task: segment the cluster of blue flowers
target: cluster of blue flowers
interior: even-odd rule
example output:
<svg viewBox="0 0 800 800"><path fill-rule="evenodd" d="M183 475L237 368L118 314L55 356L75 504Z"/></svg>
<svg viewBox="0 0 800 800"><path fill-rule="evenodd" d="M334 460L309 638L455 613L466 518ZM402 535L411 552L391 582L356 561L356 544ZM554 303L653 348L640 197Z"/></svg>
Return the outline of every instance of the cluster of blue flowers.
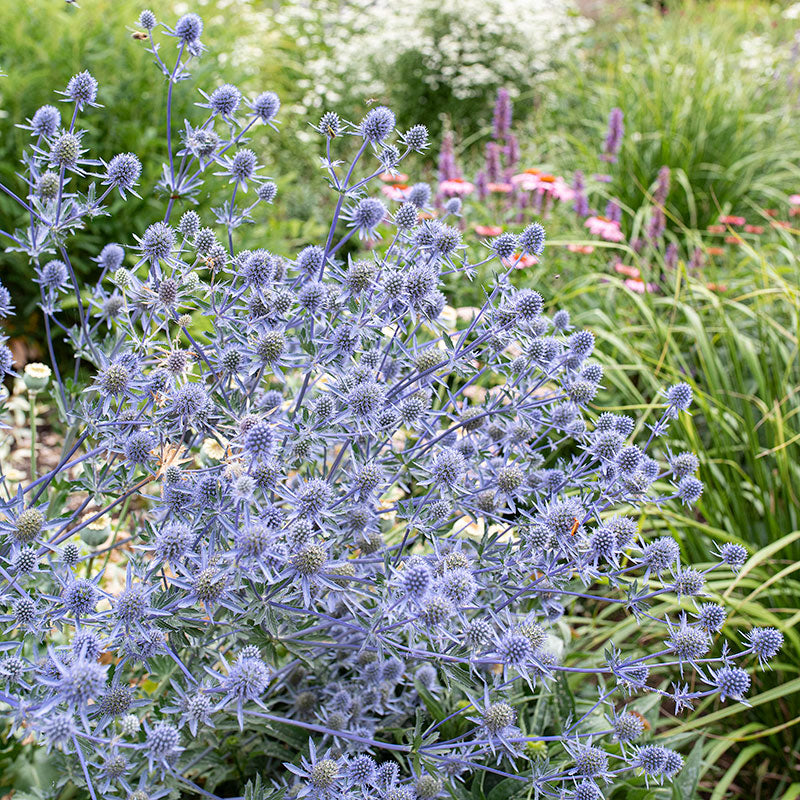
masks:
<svg viewBox="0 0 800 800"><path fill-rule="evenodd" d="M0 498L0 705L20 737L33 736L77 766L72 778L96 797L158 798L175 789L214 798L211 772L232 735L243 752L279 752L286 768L266 776L296 797L431 800L480 769L527 784L540 797L595 800L612 781L637 774L661 784L681 771L681 755L648 739L646 719L627 705L647 693L684 709L710 695L742 702L750 686L749 664L771 660L783 642L777 629L752 628L735 648L720 637L727 612L704 595L709 571L740 569L748 555L739 544L721 545L706 570L682 564L679 543L640 526L640 510L674 502L692 506L702 493L696 456L658 447L671 421L691 407L692 390L684 383L666 389L659 417L642 435L634 418L592 410L603 378L590 331L573 329L567 311L546 312L542 294L511 283L519 259L544 252L545 231L537 222L486 242L485 258L470 261L461 237L459 200L434 210L430 188L421 183L391 207L366 193L370 181L428 146L422 125L398 134L391 110L375 106L356 124L328 112L316 126L326 153L322 165L337 200L327 239L287 257L235 246L239 228L265 213L277 194L246 140L258 125L274 126L281 102L269 91L249 99L229 83L201 96L202 122L187 122L173 139L172 93L204 50L202 18L190 12L170 28L145 10L138 23L168 84L165 214L127 242L103 247L92 285L77 285L68 238L105 212L110 193L135 194L142 167L135 154L91 159L81 119L98 107L98 82L86 71L68 81L61 106L45 106L32 115L23 190L1 187L21 205L20 224L0 236L31 259L48 336L63 333L75 349L76 374L93 376L80 390L56 372L53 384L71 438L56 468ZM653 645L633 652L571 640L564 613L588 616L603 608L637 617ZM589 685L573 718L526 715L518 703L553 696L574 673ZM441 289L494 264L483 307L455 313ZM209 173L231 186L221 208L193 210ZM341 254L354 235L375 245L358 258ZM0 373L15 374L12 352L0 342ZM70 327L63 305L67 297L77 306L78 324ZM0 288L0 315L14 312L8 292ZM300 732L303 746L291 750L286 731ZM424 716L435 705L449 715L437 721ZM107 547L109 517L122 521ZM461 733L446 740L441 729L455 722ZM333 159L355 144L351 161Z"/></svg>

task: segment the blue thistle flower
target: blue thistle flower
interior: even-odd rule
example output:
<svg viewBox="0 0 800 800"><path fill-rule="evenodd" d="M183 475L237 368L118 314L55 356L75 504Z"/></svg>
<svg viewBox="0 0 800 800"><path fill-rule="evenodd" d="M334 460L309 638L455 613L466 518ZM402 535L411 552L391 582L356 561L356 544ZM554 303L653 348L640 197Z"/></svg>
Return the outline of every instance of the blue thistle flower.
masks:
<svg viewBox="0 0 800 800"><path fill-rule="evenodd" d="M775 628L754 628L747 635L747 640L751 649L757 656L762 665L775 657L782 647L783 641L783 634Z"/></svg>
<svg viewBox="0 0 800 800"><path fill-rule="evenodd" d="M724 701L727 697L737 701L742 701L750 686L750 676L745 670L735 667L725 666L716 671L713 675L713 682L720 693L720 699Z"/></svg>
<svg viewBox="0 0 800 800"><path fill-rule="evenodd" d="M68 83L66 89L63 93L67 100L74 102L80 111L86 106L96 106L96 100L98 88L98 83L88 71L83 71L73 76Z"/></svg>
<svg viewBox="0 0 800 800"><path fill-rule="evenodd" d="M369 111L360 123L359 130L360 134L366 141L374 143L380 142L387 138L394 128L395 124L395 117L391 110L384 106L377 106Z"/></svg>
<svg viewBox="0 0 800 800"><path fill-rule="evenodd" d="M171 226L163 222L156 222L148 227L139 242L139 249L143 258L153 264L169 259L175 244L175 233Z"/></svg>
<svg viewBox="0 0 800 800"><path fill-rule="evenodd" d="M183 44L187 45L199 40L203 30L203 22L200 16L194 13L188 13L179 18L175 26L174 34Z"/></svg>
<svg viewBox="0 0 800 800"><path fill-rule="evenodd" d="M57 291L64 288L68 280L68 272L66 264L62 261L58 260L51 260L44 265L38 272L40 284L45 288L50 290Z"/></svg>
<svg viewBox="0 0 800 800"><path fill-rule="evenodd" d="M231 84L224 84L213 91L209 97L207 107L211 109L212 113L217 114L226 119L231 119L237 110L241 102L242 98L241 93L238 88Z"/></svg>
<svg viewBox="0 0 800 800"><path fill-rule="evenodd" d="M104 246L100 253L95 259L98 265L107 272L116 272L122 265L124 260L125 254L124 248L120 245L115 243L111 243Z"/></svg>
<svg viewBox="0 0 800 800"><path fill-rule="evenodd" d="M277 94L273 92L268 91L260 94L247 104L255 115L264 123L270 123L278 113L281 104Z"/></svg>
<svg viewBox="0 0 800 800"><path fill-rule="evenodd" d="M142 167L141 163L136 155L132 153L123 153L113 157L107 166L103 183L118 189L124 199L126 190L131 191L136 185L141 173Z"/></svg>
<svg viewBox="0 0 800 800"><path fill-rule="evenodd" d="M365 198L357 203L355 206L348 210L346 218L349 220L349 225L357 230L360 238L373 236L377 227L383 220L387 213L386 206L379 200L372 198Z"/></svg>
<svg viewBox="0 0 800 800"><path fill-rule="evenodd" d="M55 134L61 124L61 115L57 108L51 105L44 105L35 112L32 118L30 125L33 135L48 138Z"/></svg>
<svg viewBox="0 0 800 800"><path fill-rule="evenodd" d="M157 20L155 15L151 10L145 9L140 14L138 20L139 26L148 32L153 30L157 24Z"/></svg>

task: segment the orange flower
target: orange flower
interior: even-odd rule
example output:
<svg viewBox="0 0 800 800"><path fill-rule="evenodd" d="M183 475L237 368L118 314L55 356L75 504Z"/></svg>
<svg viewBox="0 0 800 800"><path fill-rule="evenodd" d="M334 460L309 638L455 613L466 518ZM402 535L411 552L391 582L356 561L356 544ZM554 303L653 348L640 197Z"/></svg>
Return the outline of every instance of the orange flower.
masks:
<svg viewBox="0 0 800 800"><path fill-rule="evenodd" d="M708 255L714 256L721 255L725 254L725 249L721 247L708 247L707 250Z"/></svg>
<svg viewBox="0 0 800 800"><path fill-rule="evenodd" d="M726 229L725 226L720 224L721 225L709 225L707 228L708 232L717 234L724 233Z"/></svg>
<svg viewBox="0 0 800 800"><path fill-rule="evenodd" d="M538 257L528 254L515 253L509 261L509 263L515 264L516 269L523 269L538 264L539 262Z"/></svg>
<svg viewBox="0 0 800 800"><path fill-rule="evenodd" d="M488 183L487 186L488 191L494 193L509 193L513 190L513 186L508 183Z"/></svg>
<svg viewBox="0 0 800 800"><path fill-rule="evenodd" d="M742 244L742 240L738 236L734 235L729 235L731 236L726 236L724 241L727 243L732 244L738 245Z"/></svg>

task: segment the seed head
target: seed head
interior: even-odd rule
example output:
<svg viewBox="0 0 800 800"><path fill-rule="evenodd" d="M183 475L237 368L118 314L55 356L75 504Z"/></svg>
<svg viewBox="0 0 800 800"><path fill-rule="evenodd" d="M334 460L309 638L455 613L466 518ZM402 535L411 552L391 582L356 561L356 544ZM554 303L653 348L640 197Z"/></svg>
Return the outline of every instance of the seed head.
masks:
<svg viewBox="0 0 800 800"><path fill-rule="evenodd" d="M45 515L38 509L33 507L25 510L20 514L14 524L12 534L17 541L22 544L29 544L35 540L39 535L43 528L45 523Z"/></svg>

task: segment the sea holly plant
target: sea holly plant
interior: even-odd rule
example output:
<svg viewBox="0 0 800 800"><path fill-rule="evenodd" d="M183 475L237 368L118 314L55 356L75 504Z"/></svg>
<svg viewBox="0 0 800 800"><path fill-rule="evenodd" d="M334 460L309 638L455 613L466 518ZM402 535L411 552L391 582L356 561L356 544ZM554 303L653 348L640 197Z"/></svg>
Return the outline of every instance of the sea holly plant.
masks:
<svg viewBox="0 0 800 800"><path fill-rule="evenodd" d="M692 390L685 382L666 388L649 425L594 407L604 379L591 331L573 329L568 312L545 304L546 289L514 286L515 265L526 256L544 257L545 231L538 222L486 241L483 257L471 260L461 240L459 199L434 208L423 186L390 207L369 194L371 181L426 150L428 132L420 125L399 133L391 110L375 106L357 123L328 112L315 124L334 206L327 239L279 256L248 240L248 223L267 213L276 193L248 139L278 119L280 100L269 90L250 99L229 83L200 94L196 120L172 120L172 98L204 51L202 18L189 12L170 27L145 10L138 23L158 68L168 82L163 216L98 253L95 282L79 286L70 256L70 238L103 212L110 193L136 193L142 164L130 153L95 159L81 121L101 109L102 89L86 71L68 81L61 103L39 109L27 123L32 137L20 186L1 188L20 204L20 216L2 226L7 249L28 254L48 337L62 335L74 347L76 367L67 381L58 360L25 373L39 397L52 390L68 437L56 467L17 485L4 477L0 521L0 703L15 735L51 749L68 779L94 797L254 796L248 776L295 797L415 800L460 793L480 773L514 782L529 796L594 800L620 780L662 785L680 773L683 757L654 739L640 699L681 713L706 698L745 703L754 666L765 666L783 643L777 629L755 627L723 639L726 611L705 590L710 571L740 569L748 556L742 545L722 544L702 569L682 563L679 542L640 523L671 503L692 507L703 492L696 456L663 445L670 422L691 408ZM601 636L576 642L569 621L602 612L635 619L645 633L638 648ZM487 264L495 268L482 308L453 310L442 290ZM228 200L211 210L200 205L204 182L228 187ZM0 369L12 378L22 370L3 343ZM15 313L10 296L0 289L1 315ZM73 298L77 323L68 316L65 299Z"/></svg>

